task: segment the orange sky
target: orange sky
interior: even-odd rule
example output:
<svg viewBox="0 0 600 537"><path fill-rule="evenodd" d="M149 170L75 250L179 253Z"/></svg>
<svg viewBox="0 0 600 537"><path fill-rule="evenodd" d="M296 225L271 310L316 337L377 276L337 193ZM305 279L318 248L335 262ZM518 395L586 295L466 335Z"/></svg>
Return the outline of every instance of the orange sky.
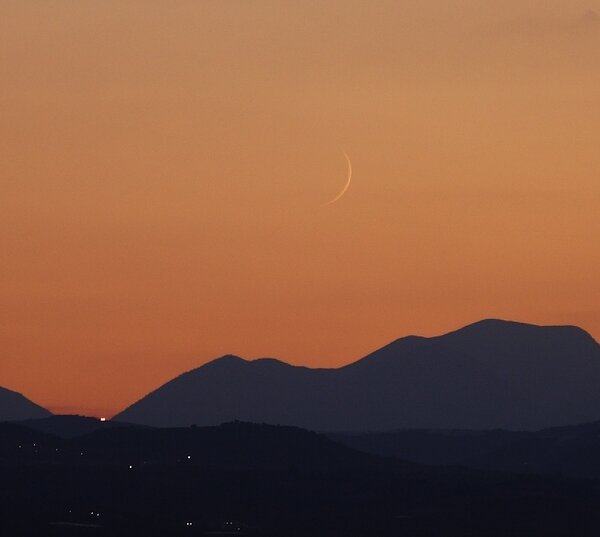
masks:
<svg viewBox="0 0 600 537"><path fill-rule="evenodd" d="M274 356L298 365L333 366L350 362L393 339L412 333L432 336L487 316L532 322L578 324L600 339L600 69L600 26L586 10L600 10L600 1L544 0L486 2L453 0L416 2L339 0L170 2L106 0L101 2L4 0L0 18L0 355L0 383L58 411L110 415L174 376L227 352L247 357ZM336 204L321 207L345 185L347 151L355 171L350 189Z"/></svg>

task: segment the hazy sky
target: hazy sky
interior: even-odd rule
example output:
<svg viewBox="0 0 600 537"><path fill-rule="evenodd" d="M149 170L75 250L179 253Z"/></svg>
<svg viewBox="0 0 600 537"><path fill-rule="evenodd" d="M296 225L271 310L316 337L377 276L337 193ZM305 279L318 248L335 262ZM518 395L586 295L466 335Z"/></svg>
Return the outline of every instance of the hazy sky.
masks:
<svg viewBox="0 0 600 537"><path fill-rule="evenodd" d="M14 389L55 411L112 414L177 374L228 352L248 357L275 356L294 364L334 366L350 362L391 340L411 333L434 335L488 316L548 324L578 324L600 339L600 17L600 0L428 1L252 1L0 0L0 385ZM345 185L345 151L353 162L353 181L345 197L323 208Z"/></svg>

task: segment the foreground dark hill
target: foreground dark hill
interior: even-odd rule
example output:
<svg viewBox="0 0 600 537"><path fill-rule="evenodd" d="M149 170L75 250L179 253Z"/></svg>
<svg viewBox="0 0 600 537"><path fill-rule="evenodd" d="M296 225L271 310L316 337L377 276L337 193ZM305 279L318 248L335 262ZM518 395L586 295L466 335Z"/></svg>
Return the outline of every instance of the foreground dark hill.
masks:
<svg viewBox="0 0 600 537"><path fill-rule="evenodd" d="M49 411L27 399L22 394L0 387L0 421L11 421L47 417L52 415Z"/></svg>
<svg viewBox="0 0 600 537"><path fill-rule="evenodd" d="M0 424L0 461L25 460L38 464L74 463L78 465L105 464L137 468L147 465L178 465L251 470L298 470L316 472L329 471L412 471L420 466L395 458L383 458L358 451L316 433L293 427L275 426L237 422L224 424L217 427L155 428L123 425L116 427L106 423L88 433L75 435L71 429L68 436L49 433L31 426L35 421Z"/></svg>
<svg viewBox="0 0 600 537"><path fill-rule="evenodd" d="M247 421L293 425L321 431L350 431L389 430L402 428L533 429L590 421L600 417L600 347L588 333L576 327L546 327L496 320L486 320L442 336L430 338L412 336L400 339L354 363L338 369L313 369L292 366L273 359L248 361L232 356L223 357L175 378L117 415L117 420L157 426L213 425L236 419Z"/></svg>
<svg viewBox="0 0 600 537"><path fill-rule="evenodd" d="M479 535L578 536L595 535L600 521L600 493L595 482L518 476L453 468L430 468L355 451L318 434L295 428L231 422L220 427L167 429L131 428L103 428L77 438L62 438L16 424L0 424L0 535L64 536L71 535L161 535L351 536L382 536L419 535L423 537Z"/></svg>
<svg viewBox="0 0 600 537"><path fill-rule="evenodd" d="M422 464L435 465L458 465L487 470L569 477L600 479L600 421L574 426L550 428L537 431L514 431L498 430L484 431L462 430L406 430L352 434L340 433L328 435L334 440L364 452L390 457L396 457Z"/></svg>

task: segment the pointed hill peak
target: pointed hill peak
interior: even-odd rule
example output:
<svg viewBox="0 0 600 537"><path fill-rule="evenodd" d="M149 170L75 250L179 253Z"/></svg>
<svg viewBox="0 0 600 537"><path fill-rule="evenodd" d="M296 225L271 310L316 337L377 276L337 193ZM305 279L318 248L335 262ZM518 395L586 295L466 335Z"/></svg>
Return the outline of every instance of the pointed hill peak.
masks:
<svg viewBox="0 0 600 537"><path fill-rule="evenodd" d="M198 367L200 368L206 366L210 364L232 364L239 365L262 364L270 364L291 365L279 359L270 357L264 357L253 359L249 359L243 358L237 355L228 354L212 360Z"/></svg>
<svg viewBox="0 0 600 537"><path fill-rule="evenodd" d="M248 359L242 358L236 355L228 354L215 359L208 362L181 375L184 376L198 372L216 368L221 370L225 369L233 371L241 369L252 368L305 368L302 366L295 366L278 359L269 357L253 359Z"/></svg>
<svg viewBox="0 0 600 537"><path fill-rule="evenodd" d="M231 354L227 354L213 360L213 361L218 362L247 362L247 360L237 355Z"/></svg>
<svg viewBox="0 0 600 537"><path fill-rule="evenodd" d="M221 356L210 361L203 365L208 365L210 364L217 365L221 365L240 364L249 362L245 359L233 354L228 354Z"/></svg>

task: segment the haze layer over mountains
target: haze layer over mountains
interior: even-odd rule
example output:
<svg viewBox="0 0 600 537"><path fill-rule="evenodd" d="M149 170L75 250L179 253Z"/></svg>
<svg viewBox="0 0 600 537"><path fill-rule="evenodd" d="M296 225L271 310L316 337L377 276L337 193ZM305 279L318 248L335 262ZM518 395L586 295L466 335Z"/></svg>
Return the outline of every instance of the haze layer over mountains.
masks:
<svg viewBox="0 0 600 537"><path fill-rule="evenodd" d="M589 334L579 328L567 326L547 327L496 320L485 320L445 335L431 338L411 336L397 340L354 363L338 369L314 369L292 366L271 358L247 361L235 356L225 356L175 378L117 415L119 421L157 426L215 425L233 420L291 425L322 431L362 431L406 428L533 429L597 420L600 415L600 347Z"/></svg>

